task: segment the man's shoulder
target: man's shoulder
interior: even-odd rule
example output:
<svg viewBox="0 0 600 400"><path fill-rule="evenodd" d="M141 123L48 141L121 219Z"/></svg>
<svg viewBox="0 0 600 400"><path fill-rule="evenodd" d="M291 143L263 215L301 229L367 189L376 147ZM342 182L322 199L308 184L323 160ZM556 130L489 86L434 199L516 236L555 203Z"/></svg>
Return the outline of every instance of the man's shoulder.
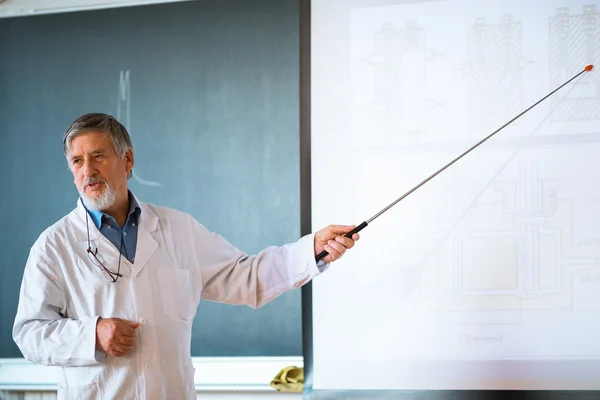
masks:
<svg viewBox="0 0 600 400"><path fill-rule="evenodd" d="M32 249L45 253L46 253L50 244L53 248L54 245L59 243L73 240L73 221L76 216L75 211L76 213L76 208L67 214L42 231L34 243Z"/></svg>
<svg viewBox="0 0 600 400"><path fill-rule="evenodd" d="M191 215L183 211L172 208L165 206L161 206L150 203L143 203L139 202L142 207L142 214L143 212L143 208L146 207L153 213L157 216L159 220L165 221L176 222L180 222L189 221L193 219Z"/></svg>
<svg viewBox="0 0 600 400"><path fill-rule="evenodd" d="M142 217L143 219L144 208L156 216L160 229L165 229L174 232L185 232L191 235L192 234L199 231L204 232L209 230L191 214L180 210L164 206L158 206L153 204L143 203L142 206Z"/></svg>

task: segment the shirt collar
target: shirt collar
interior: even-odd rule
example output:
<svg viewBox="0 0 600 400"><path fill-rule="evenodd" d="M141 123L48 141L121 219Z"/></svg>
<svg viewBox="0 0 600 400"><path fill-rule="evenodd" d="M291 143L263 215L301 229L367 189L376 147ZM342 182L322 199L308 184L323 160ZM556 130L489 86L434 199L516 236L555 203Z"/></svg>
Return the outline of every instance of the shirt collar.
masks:
<svg viewBox="0 0 600 400"><path fill-rule="evenodd" d="M128 221L132 214L134 214L137 220L141 212L141 208L132 193L128 189L129 205L129 209L127 219ZM82 201L83 206L87 210L97 228L100 229L102 225L102 217L105 216L112 219L108 214L104 213L101 211L93 209L88 209Z"/></svg>

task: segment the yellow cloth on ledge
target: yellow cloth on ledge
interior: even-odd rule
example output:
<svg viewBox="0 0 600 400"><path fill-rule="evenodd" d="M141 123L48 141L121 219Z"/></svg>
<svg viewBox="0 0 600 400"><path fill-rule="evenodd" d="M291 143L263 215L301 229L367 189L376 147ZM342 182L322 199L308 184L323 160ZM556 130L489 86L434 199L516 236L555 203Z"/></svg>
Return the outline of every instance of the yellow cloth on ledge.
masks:
<svg viewBox="0 0 600 400"><path fill-rule="evenodd" d="M303 368L299 368L294 366L288 366L281 370L274 379L270 382L270 386L276 389L280 392L303 392L304 376L304 372Z"/></svg>

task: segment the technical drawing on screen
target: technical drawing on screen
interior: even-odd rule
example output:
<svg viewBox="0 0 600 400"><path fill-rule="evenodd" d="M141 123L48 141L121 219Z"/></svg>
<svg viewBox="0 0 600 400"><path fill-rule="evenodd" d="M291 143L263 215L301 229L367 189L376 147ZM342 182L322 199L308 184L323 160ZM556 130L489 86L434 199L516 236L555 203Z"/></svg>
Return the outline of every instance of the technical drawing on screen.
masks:
<svg viewBox="0 0 600 400"><path fill-rule="evenodd" d="M596 68L578 78L411 195L363 230L359 244L339 264L313 282L314 360L315 388L460 389L485 388L600 388L597 372L577 376L567 371L590 362L600 365L600 325L595 317L600 309L600 187L600 75ZM600 64L600 3L596 1L500 1L450 0L442 1L387 2L373 7L313 2L312 51L312 224L318 227L331 218L358 224L590 64ZM347 174L335 183L323 178L317 171L333 170L342 164ZM530 363L542 363L546 367L533 370Z"/></svg>

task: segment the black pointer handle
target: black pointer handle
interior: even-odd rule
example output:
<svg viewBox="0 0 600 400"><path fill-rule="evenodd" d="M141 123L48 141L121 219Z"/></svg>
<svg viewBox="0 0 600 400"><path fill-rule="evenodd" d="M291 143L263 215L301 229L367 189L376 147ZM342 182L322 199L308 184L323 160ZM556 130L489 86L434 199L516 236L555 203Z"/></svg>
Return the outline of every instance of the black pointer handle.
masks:
<svg viewBox="0 0 600 400"><path fill-rule="evenodd" d="M351 231L346 234L345 237L350 238L352 237L354 233L357 233L363 229L368 225L367 221L363 222ZM316 256L316 262L318 262L323 258L328 255L327 251L324 250Z"/></svg>

